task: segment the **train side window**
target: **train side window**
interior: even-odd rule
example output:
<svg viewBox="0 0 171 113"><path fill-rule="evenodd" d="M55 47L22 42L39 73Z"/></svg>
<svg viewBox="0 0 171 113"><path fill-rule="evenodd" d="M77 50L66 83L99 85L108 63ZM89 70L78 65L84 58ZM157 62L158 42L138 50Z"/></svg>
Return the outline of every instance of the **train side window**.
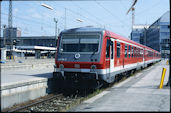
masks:
<svg viewBox="0 0 171 113"><path fill-rule="evenodd" d="M143 49L140 49L140 57L143 57Z"/></svg>
<svg viewBox="0 0 171 113"><path fill-rule="evenodd" d="M134 57L136 57L136 46L134 49Z"/></svg>
<svg viewBox="0 0 171 113"><path fill-rule="evenodd" d="M139 57L139 48L136 48L137 53L136 51L137 54L137 57Z"/></svg>
<svg viewBox="0 0 171 113"><path fill-rule="evenodd" d="M109 58L109 54L110 50L109 52L110 48L110 40L107 40L106 49L106 58Z"/></svg>
<svg viewBox="0 0 171 113"><path fill-rule="evenodd" d="M120 44L121 43L117 42L117 58L121 57L120 56Z"/></svg>
<svg viewBox="0 0 171 113"><path fill-rule="evenodd" d="M113 54L114 56L113 52L114 54L113 49L113 43L114 42L110 41L111 49L111 59L113 59Z"/></svg>
<svg viewBox="0 0 171 113"><path fill-rule="evenodd" d="M133 57L135 57L135 47L132 48L134 48L133 51Z"/></svg>
<svg viewBox="0 0 171 113"><path fill-rule="evenodd" d="M133 47L132 45L132 50L131 55L133 58Z"/></svg>
<svg viewBox="0 0 171 113"><path fill-rule="evenodd" d="M127 57L127 44L125 44L125 57Z"/></svg>
<svg viewBox="0 0 171 113"><path fill-rule="evenodd" d="M150 57L150 51L148 51L148 57Z"/></svg>
<svg viewBox="0 0 171 113"><path fill-rule="evenodd" d="M130 59L131 49L130 44L129 46L129 50L128 55L129 53L129 57Z"/></svg>

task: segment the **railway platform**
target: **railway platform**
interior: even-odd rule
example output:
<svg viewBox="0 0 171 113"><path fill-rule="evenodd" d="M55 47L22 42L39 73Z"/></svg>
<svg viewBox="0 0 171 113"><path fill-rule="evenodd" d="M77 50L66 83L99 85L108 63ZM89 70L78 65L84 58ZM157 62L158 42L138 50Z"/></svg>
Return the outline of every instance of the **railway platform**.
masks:
<svg viewBox="0 0 171 113"><path fill-rule="evenodd" d="M131 111L165 111L169 112L170 110L170 86L166 86L168 80L169 72L169 65L166 64L166 60L162 60L162 61L145 69L141 71L138 71L135 75L130 77L124 81L118 84L113 86L113 87L106 90L96 96L89 99L85 101L81 104L69 110L69 111L73 112L84 111ZM166 68L166 73L162 89L159 88L162 72L162 68Z"/></svg>
<svg viewBox="0 0 171 113"><path fill-rule="evenodd" d="M118 84L96 96L84 102L78 106L69 111L166 111L170 110L170 87L166 87L165 84L167 83L169 74L169 65L166 65L166 61L162 61L150 67L138 72L137 74ZM11 107L16 104L18 104L44 96L51 92L52 88L53 80L51 80L52 76L53 69L53 61L48 63L48 59L45 59L41 61L40 60L35 63L36 61L31 63L28 59L25 64L29 64L30 62L31 67L27 65L23 66L23 68L17 67L12 68L12 67L1 69L1 110L6 108ZM163 89L158 88L160 83L162 71L163 66L167 69L166 72ZM42 62L46 62L46 65L43 65ZM21 65L17 62L15 62L16 64Z"/></svg>
<svg viewBox="0 0 171 113"><path fill-rule="evenodd" d="M41 97L47 95L50 91L50 80L52 77L54 63L54 59L38 59L38 60L30 58L30 59L11 60L7 61L5 64L1 64L1 109L5 109L6 108L11 107L16 104L18 104Z"/></svg>

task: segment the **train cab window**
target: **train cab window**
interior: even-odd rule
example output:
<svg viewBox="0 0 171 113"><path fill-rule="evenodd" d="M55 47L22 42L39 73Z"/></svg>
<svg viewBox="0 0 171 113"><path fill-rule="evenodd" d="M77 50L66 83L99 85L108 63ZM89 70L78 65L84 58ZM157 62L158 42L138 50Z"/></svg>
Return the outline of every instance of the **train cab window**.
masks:
<svg viewBox="0 0 171 113"><path fill-rule="evenodd" d="M110 48L110 40L107 40L106 49L106 58L109 58Z"/></svg>
<svg viewBox="0 0 171 113"><path fill-rule="evenodd" d="M129 50L128 55L129 53L129 57L130 59L131 52L131 48L129 44Z"/></svg>
<svg viewBox="0 0 171 113"><path fill-rule="evenodd" d="M120 56L120 44L121 43L117 42L117 58L121 57Z"/></svg>
<svg viewBox="0 0 171 113"><path fill-rule="evenodd" d="M99 40L99 36L97 35L63 35L61 39L61 43L60 50L61 54L63 52L85 52L83 53L87 52L86 53L98 52Z"/></svg>
<svg viewBox="0 0 171 113"><path fill-rule="evenodd" d="M125 44L125 59L127 56L127 44Z"/></svg>

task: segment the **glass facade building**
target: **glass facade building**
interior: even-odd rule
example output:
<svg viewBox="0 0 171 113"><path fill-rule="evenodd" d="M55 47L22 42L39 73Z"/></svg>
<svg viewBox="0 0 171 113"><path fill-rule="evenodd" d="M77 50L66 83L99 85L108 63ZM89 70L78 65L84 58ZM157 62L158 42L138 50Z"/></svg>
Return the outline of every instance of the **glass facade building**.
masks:
<svg viewBox="0 0 171 113"><path fill-rule="evenodd" d="M143 40L145 36L145 32L144 34L145 30L150 26L146 25L135 25L134 24L133 29L131 33L131 40L132 40L138 43L144 44L144 40Z"/></svg>
<svg viewBox="0 0 171 113"><path fill-rule="evenodd" d="M157 20L151 25L149 27L146 34L147 34L146 39L146 45L156 50L161 52L162 59L163 58L169 58L170 52L169 44L168 44L170 40L170 27L169 29L170 21L170 11L168 11L164 14Z"/></svg>

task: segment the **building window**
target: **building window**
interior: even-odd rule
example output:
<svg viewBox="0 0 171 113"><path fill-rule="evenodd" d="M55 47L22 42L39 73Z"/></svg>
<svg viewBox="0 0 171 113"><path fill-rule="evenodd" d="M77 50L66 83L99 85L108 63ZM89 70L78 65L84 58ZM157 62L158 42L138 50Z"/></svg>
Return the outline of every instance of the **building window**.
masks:
<svg viewBox="0 0 171 113"><path fill-rule="evenodd" d="M169 25L161 25L160 28L165 30L169 29L168 26Z"/></svg>

